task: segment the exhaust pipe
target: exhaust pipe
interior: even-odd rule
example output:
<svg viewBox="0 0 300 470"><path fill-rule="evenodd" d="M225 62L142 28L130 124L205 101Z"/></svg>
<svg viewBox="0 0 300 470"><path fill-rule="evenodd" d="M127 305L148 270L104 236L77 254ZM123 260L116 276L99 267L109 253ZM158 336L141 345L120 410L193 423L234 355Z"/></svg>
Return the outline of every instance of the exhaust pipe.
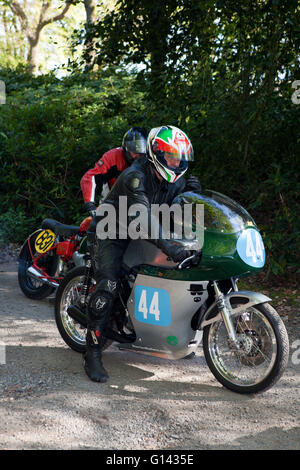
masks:
<svg viewBox="0 0 300 470"><path fill-rule="evenodd" d="M44 283L45 284L50 285L53 287L58 287L59 285L57 282L46 279L44 275L42 273L32 266L27 269L27 274L32 278L39 281Z"/></svg>

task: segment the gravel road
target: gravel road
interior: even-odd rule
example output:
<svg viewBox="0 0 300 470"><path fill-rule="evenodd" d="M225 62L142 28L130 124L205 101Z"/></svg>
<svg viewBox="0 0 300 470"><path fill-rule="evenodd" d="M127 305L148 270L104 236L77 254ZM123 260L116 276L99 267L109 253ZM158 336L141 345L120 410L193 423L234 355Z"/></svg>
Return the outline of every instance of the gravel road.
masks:
<svg viewBox="0 0 300 470"><path fill-rule="evenodd" d="M110 380L105 384L92 383L83 372L81 355L69 349L61 339L56 328L51 300L35 301L25 298L17 285L17 262L0 263L0 306L1 311L0 350L3 364L0 365L0 449L75 449L144 450L253 449L300 449L300 322L286 321L290 339L291 351L287 370L275 387L259 396L242 396L231 392L222 387L214 378L207 367L201 347L193 359L173 361L121 351L113 344L104 354L104 363L110 374Z"/></svg>

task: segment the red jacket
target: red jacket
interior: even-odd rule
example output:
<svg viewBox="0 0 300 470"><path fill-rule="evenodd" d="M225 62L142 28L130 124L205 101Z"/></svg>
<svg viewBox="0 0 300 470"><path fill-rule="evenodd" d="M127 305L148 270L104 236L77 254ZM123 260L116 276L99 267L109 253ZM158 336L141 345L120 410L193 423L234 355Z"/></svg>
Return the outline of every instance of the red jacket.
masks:
<svg viewBox="0 0 300 470"><path fill-rule="evenodd" d="M94 202L97 206L96 197L96 192L100 195L104 184L108 183L110 190L116 181L120 173L129 166L125 158L124 150L120 147L106 152L93 168L87 171L81 179L80 184L83 195L84 202Z"/></svg>

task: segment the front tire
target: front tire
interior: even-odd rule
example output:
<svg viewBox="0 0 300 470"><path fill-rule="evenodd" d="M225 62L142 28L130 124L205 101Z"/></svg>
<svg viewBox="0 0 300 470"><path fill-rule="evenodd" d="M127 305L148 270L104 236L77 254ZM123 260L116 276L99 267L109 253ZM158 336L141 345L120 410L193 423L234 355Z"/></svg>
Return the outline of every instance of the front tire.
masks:
<svg viewBox="0 0 300 470"><path fill-rule="evenodd" d="M229 344L227 332L223 321L216 322L205 327L203 334L203 349L207 364L216 379L228 389L241 394L253 394L265 391L272 387L281 377L287 365L289 354L289 341L285 326L275 309L267 303L263 303L249 308L242 313L232 317L237 336L240 341L241 349L237 350Z"/></svg>

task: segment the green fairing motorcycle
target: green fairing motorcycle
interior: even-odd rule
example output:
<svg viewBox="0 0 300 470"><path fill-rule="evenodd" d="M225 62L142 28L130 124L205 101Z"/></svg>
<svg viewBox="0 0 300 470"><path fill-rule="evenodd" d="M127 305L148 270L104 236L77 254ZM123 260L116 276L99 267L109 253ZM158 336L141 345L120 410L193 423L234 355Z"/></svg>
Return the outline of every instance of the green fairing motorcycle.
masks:
<svg viewBox="0 0 300 470"><path fill-rule="evenodd" d="M201 342L208 367L219 382L232 391L244 394L263 392L273 386L284 372L289 357L289 342L285 327L277 312L269 303L271 299L261 293L238 290L237 279L262 272L265 262L265 253L263 241L254 221L245 209L229 198L217 192L207 191L202 194L188 192L177 197L173 202L178 204L189 203L204 205L204 240L200 263L196 266L192 264L192 256L178 265L147 240L131 240L123 259L123 274L120 291L105 335L107 339L103 350L114 341L119 342L119 348L174 360L183 358L196 351ZM87 305L89 296L95 287L97 276L97 259L94 255L96 235L90 233L85 267L76 268L67 274L60 284L56 296L55 314L57 326L64 341L75 351L84 352L87 320ZM180 240L191 251L194 240Z"/></svg>

